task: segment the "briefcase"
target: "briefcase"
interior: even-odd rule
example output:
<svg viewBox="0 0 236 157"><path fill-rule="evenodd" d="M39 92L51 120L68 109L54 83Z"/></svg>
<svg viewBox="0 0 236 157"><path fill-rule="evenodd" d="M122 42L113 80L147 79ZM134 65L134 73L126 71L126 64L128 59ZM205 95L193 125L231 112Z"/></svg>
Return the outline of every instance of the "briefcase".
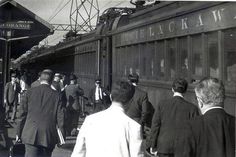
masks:
<svg viewBox="0 0 236 157"><path fill-rule="evenodd" d="M25 145L21 143L15 143L14 145L10 147L9 153L9 157L24 157L25 151Z"/></svg>

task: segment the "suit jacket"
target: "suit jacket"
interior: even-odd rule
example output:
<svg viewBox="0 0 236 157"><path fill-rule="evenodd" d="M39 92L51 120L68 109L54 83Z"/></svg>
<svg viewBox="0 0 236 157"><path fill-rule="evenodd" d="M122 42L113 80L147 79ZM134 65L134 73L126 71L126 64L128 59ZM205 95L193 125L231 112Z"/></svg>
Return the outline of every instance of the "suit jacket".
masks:
<svg viewBox="0 0 236 157"><path fill-rule="evenodd" d="M59 92L61 92L60 82L52 81L51 87L55 90Z"/></svg>
<svg viewBox="0 0 236 157"><path fill-rule="evenodd" d="M4 99L6 100L7 104L13 104L11 103L16 102L17 104L18 98L18 94L20 91L20 87L18 83L16 83L16 87L14 91L14 87L12 83L10 82L8 82L5 87L4 94Z"/></svg>
<svg viewBox="0 0 236 157"><path fill-rule="evenodd" d="M204 115L200 116L193 120L191 120L181 136L185 139L181 141L182 145L178 151L178 157L235 157L235 119L233 116L229 115L222 109L216 108L217 109L212 109L206 112Z"/></svg>
<svg viewBox="0 0 236 157"><path fill-rule="evenodd" d="M188 102L183 98L179 96L174 96L173 98L166 100L160 101L156 109L152 120L152 124L151 131L148 143L152 148L156 148L160 154L161 153L173 154L175 151L176 144L178 140L179 136L179 135L183 130L187 121L199 115L198 108L192 104Z"/></svg>
<svg viewBox="0 0 236 157"><path fill-rule="evenodd" d="M71 109L78 110L80 109L79 99L79 95L80 96L84 95L84 93L83 89L80 88L78 84L72 84L68 85L65 89L65 92L67 101L67 105L66 106Z"/></svg>
<svg viewBox="0 0 236 157"><path fill-rule="evenodd" d="M149 102L147 92L144 91L137 87L135 87L135 91L133 96L129 103L127 111L126 110L127 115L136 121L141 124L143 124L146 126L151 127L151 123L153 114L154 113L154 109L151 103Z"/></svg>
<svg viewBox="0 0 236 157"><path fill-rule="evenodd" d="M102 92L103 97L102 98L101 102L105 105L109 106L111 102L110 97L110 92L103 87L100 87ZM95 93L96 87L95 87L91 89L89 93L88 98L90 103L95 103Z"/></svg>
<svg viewBox="0 0 236 157"><path fill-rule="evenodd" d="M32 88L36 87L40 85L40 80L38 79L31 84L31 88Z"/></svg>
<svg viewBox="0 0 236 157"><path fill-rule="evenodd" d="M42 85L30 89L27 92L24 103L22 105L22 111L20 115L20 121L19 119L17 134L22 139L23 143L28 144L42 146L49 148L54 148L58 142L57 129L57 125L64 135L64 115L59 93L55 91L48 85L42 83Z"/></svg>
<svg viewBox="0 0 236 157"><path fill-rule="evenodd" d="M103 111L87 116L81 128L76 141L76 144L72 153L71 157L143 157L144 154L141 145L142 145L141 130L141 126L136 122L125 114L123 108L114 104L112 101L112 105L107 109Z"/></svg>

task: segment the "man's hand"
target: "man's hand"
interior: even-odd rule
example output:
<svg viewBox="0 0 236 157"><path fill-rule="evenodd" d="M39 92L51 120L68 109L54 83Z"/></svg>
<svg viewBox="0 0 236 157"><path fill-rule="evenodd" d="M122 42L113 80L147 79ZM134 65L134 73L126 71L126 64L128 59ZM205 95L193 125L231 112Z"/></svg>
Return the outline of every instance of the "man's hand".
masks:
<svg viewBox="0 0 236 157"><path fill-rule="evenodd" d="M21 141L21 140L17 134L16 137L16 141L15 139L16 143L20 143Z"/></svg>
<svg viewBox="0 0 236 157"><path fill-rule="evenodd" d="M152 155L157 156L158 151L153 149L154 148L150 148L150 152Z"/></svg>

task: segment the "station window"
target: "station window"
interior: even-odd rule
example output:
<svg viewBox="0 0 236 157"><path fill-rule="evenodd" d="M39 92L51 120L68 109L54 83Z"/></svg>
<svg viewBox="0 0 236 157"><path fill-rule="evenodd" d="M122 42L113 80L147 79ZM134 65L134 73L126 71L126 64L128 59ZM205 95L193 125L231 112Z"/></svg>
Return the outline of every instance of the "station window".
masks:
<svg viewBox="0 0 236 157"><path fill-rule="evenodd" d="M202 44L201 35L197 35L192 37L192 47L193 61L192 59L193 63L193 72L192 74L196 76L202 76L203 74L203 53Z"/></svg>
<svg viewBox="0 0 236 157"><path fill-rule="evenodd" d="M213 32L215 33L211 33L207 34L207 50L208 54L209 68L209 73L211 77L219 78L219 61L218 57L219 59L218 48L218 36L217 32Z"/></svg>
<svg viewBox="0 0 236 157"><path fill-rule="evenodd" d="M164 41L158 41L156 45L156 58L155 58L157 63L156 64L155 72L156 76L157 79L161 79L164 78L165 70L165 46Z"/></svg>
<svg viewBox="0 0 236 157"><path fill-rule="evenodd" d="M181 38L177 41L179 41L178 44L179 48L180 60L180 77L186 78L188 77L189 65L188 51L187 48L188 48L187 37L183 37L185 38Z"/></svg>
<svg viewBox="0 0 236 157"><path fill-rule="evenodd" d="M235 44L236 38L236 29L228 29L230 30L226 30L224 34L224 59L225 59L224 63L225 63L224 67L225 77L225 81L232 87L236 88L236 59L235 61L236 55L236 48Z"/></svg>
<svg viewBox="0 0 236 157"><path fill-rule="evenodd" d="M172 40L168 40L167 43L167 58L168 70L168 74L170 77L170 79L174 79L174 78L176 74L176 50L175 43L175 39L170 39Z"/></svg>

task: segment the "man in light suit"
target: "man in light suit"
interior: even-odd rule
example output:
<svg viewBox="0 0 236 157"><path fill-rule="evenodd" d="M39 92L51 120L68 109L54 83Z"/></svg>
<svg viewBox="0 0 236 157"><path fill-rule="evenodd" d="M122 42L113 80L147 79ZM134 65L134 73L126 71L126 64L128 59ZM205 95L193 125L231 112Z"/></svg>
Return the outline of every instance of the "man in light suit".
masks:
<svg viewBox="0 0 236 157"><path fill-rule="evenodd" d="M175 149L180 137L179 135L183 130L187 121L199 115L197 106L194 105L190 103L184 99L184 93L186 92L188 84L186 80L184 79L178 78L174 80L172 85L173 97L165 100L160 101L157 107L156 108L152 121L151 132L149 139L148 137L147 147L150 148L151 153L156 154L157 152L160 157L174 157L175 153Z"/></svg>
<svg viewBox="0 0 236 157"><path fill-rule="evenodd" d="M12 111L11 122L14 122L16 116L18 100L18 95L20 92L20 87L18 82L17 84L17 78L15 73L12 73L11 76L11 81L6 84L4 92L4 103L5 105L6 121L9 117L9 113L11 109Z"/></svg>
<svg viewBox="0 0 236 157"><path fill-rule="evenodd" d="M17 132L17 136L16 140L21 139L25 146L26 152L24 157L50 157L54 148L57 143L59 143L57 133L57 126L61 130L64 136L64 115L63 110L61 105L60 94L52 89L51 89L50 85L52 81L53 77L53 72L50 70L43 70L40 77L41 85L35 87L28 90L23 104L22 105L22 111L19 122Z"/></svg>
<svg viewBox="0 0 236 157"><path fill-rule="evenodd" d="M133 157L143 157L143 152L141 148L142 139L141 134L141 126L135 121L129 117L125 114L124 109L128 102L131 98L133 94L134 90L132 86L127 82L120 82L115 84L111 94L112 100L111 106L107 109L103 111L87 116L81 128L77 138L76 144L72 153L71 157Z"/></svg>
<svg viewBox="0 0 236 157"><path fill-rule="evenodd" d="M215 78L205 78L196 85L195 90L196 97L198 102L198 106L200 110L202 115L190 121L187 126L183 131L181 136L184 140L180 141L181 145L177 148L179 148L177 157L235 157L235 117L232 116L226 113L223 108L224 106L225 91L223 83L219 80Z"/></svg>

